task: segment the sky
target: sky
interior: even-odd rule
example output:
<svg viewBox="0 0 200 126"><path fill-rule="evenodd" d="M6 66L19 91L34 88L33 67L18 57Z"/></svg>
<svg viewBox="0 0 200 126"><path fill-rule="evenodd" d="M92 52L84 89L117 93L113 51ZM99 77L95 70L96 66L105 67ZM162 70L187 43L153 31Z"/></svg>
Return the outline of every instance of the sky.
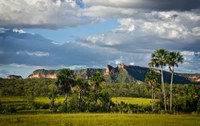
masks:
<svg viewBox="0 0 200 126"><path fill-rule="evenodd" d="M163 48L167 50L180 52L184 56L185 62L175 69L176 72L189 73L200 73L200 0L122 0L36 0L0 0L0 77L5 77L11 74L20 75L25 78L37 69L54 69L69 68L73 69L94 68L105 68L107 64L115 66L120 63L128 65L134 65L148 67L148 62L150 61L151 55L155 50Z"/></svg>

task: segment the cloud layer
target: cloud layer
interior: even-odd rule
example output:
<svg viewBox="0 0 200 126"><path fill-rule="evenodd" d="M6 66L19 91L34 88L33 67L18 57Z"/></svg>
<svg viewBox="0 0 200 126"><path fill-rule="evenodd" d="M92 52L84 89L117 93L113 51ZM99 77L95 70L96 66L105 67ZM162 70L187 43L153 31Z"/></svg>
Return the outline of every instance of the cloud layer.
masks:
<svg viewBox="0 0 200 126"><path fill-rule="evenodd" d="M76 4L76 1L72 0L13 0L1 0L0 3L0 27L19 28L42 28L53 29L67 27L72 27L84 24L88 22L88 21L82 18L80 13L79 12L80 6Z"/></svg>
<svg viewBox="0 0 200 126"><path fill-rule="evenodd" d="M122 0L124 1L118 0L82 0L87 4L93 6L109 6L123 8L132 8L145 9L166 11L167 10L188 10L200 8L200 1L198 0L167 0L169 1L163 0Z"/></svg>
<svg viewBox="0 0 200 126"><path fill-rule="evenodd" d="M150 55L155 49L164 48L173 51L180 51L186 59L184 64L180 66L179 72L198 72L200 69L200 58L199 54L200 50L200 0L173 0L168 1L164 0L86 0L29 0L1 0L0 5L0 69L11 67L18 68L26 68L28 69L33 67L38 68L42 67L49 68L58 68L67 66L72 68L93 67L105 67L106 64L114 65L122 62L128 64L147 66L150 59ZM92 35L81 37L81 35L73 34L74 39L68 43L60 43L55 40L49 40L37 34L26 33L23 28L29 29L30 28L53 29L66 28L70 27L79 29L76 26L87 24L91 27L96 23L109 22L110 20L114 20L117 22L116 27L98 35ZM5 70L1 73L6 73ZM84 30L87 32L88 28Z"/></svg>

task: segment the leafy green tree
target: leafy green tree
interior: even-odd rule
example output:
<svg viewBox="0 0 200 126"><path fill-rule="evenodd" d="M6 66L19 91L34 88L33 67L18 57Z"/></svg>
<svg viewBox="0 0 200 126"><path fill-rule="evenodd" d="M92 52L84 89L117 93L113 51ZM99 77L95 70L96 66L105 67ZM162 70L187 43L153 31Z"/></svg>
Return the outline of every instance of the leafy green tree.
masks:
<svg viewBox="0 0 200 126"><path fill-rule="evenodd" d="M169 65L169 69L171 73L171 77L170 90L170 112L172 112L172 101L173 93L172 95L173 89L173 83L174 69L175 66L178 67L178 63L183 63L184 61L184 59L182 55L178 52L169 52L167 56L167 64Z"/></svg>
<svg viewBox="0 0 200 126"><path fill-rule="evenodd" d="M95 95L94 96L95 104L97 104L98 96L98 92L101 86L99 85L104 81L105 81L104 77L98 72L94 73L90 78L91 83L92 82L93 89L94 87Z"/></svg>
<svg viewBox="0 0 200 126"><path fill-rule="evenodd" d="M48 96L48 97L50 100L50 104L49 108L50 110L54 110L55 102L55 100L58 96L58 91L57 87L52 87L52 88L49 93Z"/></svg>
<svg viewBox="0 0 200 126"><path fill-rule="evenodd" d="M96 94L97 94L100 86L100 82L101 83L106 80L104 78L99 72L94 73L90 78L90 82L91 80L94 84L94 89Z"/></svg>
<svg viewBox="0 0 200 126"><path fill-rule="evenodd" d="M151 86L152 98L152 111L154 110L154 106L153 103L154 105L153 101L155 100L155 91L156 85L158 82L158 76L156 72L154 71L149 71L146 76L145 81Z"/></svg>
<svg viewBox="0 0 200 126"><path fill-rule="evenodd" d="M165 89L164 76L163 72L164 66L166 66L167 61L166 59L168 52L168 51L164 49L161 49L154 51L151 56L151 60L149 64L150 67L160 67L161 69L161 78L162 90L164 102L164 106L166 112L167 109L166 100L166 93Z"/></svg>
<svg viewBox="0 0 200 126"><path fill-rule="evenodd" d="M76 86L74 88L74 92L75 90L78 94L78 104L79 110L81 105L82 99L82 94L88 91L89 91L89 86L88 82L81 78L78 78L76 82Z"/></svg>
<svg viewBox="0 0 200 126"><path fill-rule="evenodd" d="M67 102L68 96L71 91L73 91L72 88L75 84L75 77L73 71L69 69L62 69L57 75L57 79L56 84L59 88L65 95L65 99L64 103L66 106L67 108Z"/></svg>

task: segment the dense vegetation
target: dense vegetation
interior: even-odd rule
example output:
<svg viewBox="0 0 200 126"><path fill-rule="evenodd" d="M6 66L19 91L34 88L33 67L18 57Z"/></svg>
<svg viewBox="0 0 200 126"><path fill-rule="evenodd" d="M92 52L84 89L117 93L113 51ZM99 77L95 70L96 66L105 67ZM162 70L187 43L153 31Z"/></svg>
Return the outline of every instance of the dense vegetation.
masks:
<svg viewBox="0 0 200 126"><path fill-rule="evenodd" d="M13 101L17 98L12 98L12 96L23 96L24 100L23 101L25 104L20 103L20 105L15 103L15 106L10 105L6 104L6 106L0 99L1 105L1 109L7 109L1 111L9 111L7 112L14 111L19 111L23 109L26 110L45 109L49 109L50 103L50 99L45 102L37 102L40 101L37 97L42 97L46 99L49 99L49 95L54 84L57 80L49 79L32 79L16 80L0 79L0 97L4 98L5 97L11 97L10 101ZM115 97L123 97L128 99L128 97L137 98L151 98L151 86L147 84L111 84L107 84L103 82L101 85L101 92L107 92L115 105L116 104L117 111L114 107L109 111L128 112L152 112L150 105L132 104L133 106L129 105L132 101L129 99L130 102L126 102L125 100L120 100L124 102L115 102ZM174 94L173 105L174 105L173 110L179 112L195 112L193 111L200 112L200 85L187 84L183 85L181 84L177 84L172 87L174 87L173 96ZM64 98L60 99L63 95L61 92L56 99L55 102L56 111L62 111L62 105ZM78 94L70 92L70 98L74 98L74 101L69 99L70 103L74 103L78 108ZM158 100L154 112L158 112L163 109L163 104ZM161 99L161 95L159 90L160 84L155 92L156 99L160 99ZM166 88L167 95L169 93L169 86L167 83ZM84 94L82 99L87 100ZM169 94L166 100L169 101ZM98 111L92 109L88 111ZM108 111L109 110L102 110L102 112ZM30 102L34 100L36 102ZM134 109L130 107L135 107ZM78 111L80 110L75 110ZM84 111L86 110L81 110Z"/></svg>
<svg viewBox="0 0 200 126"><path fill-rule="evenodd" d="M11 80L4 79L0 79L0 97L9 96L22 96L26 98L26 103L19 107L13 106L10 107L9 105L4 103L0 103L0 113L15 112L19 110L27 110L48 109L54 112L121 112L125 113L152 112L156 113L165 112L169 112L173 113L178 112L200 112L200 85L189 84L181 85L179 84L173 85L174 77L174 67L177 66L178 68L178 63L182 63L184 60L180 53L176 52L170 52L164 49L160 49L155 51L152 55L149 65L151 67L156 67L160 68L160 72L153 68L147 72L145 79L146 83L139 83L133 84L129 83L121 84L111 84L105 83L105 79L101 72L97 72L93 73L87 80L79 77L72 70L68 69L63 69L58 71L56 80L50 79L9 79ZM133 104L130 102L124 102L123 100L119 102L113 101L113 97L120 97L151 98L151 104L147 105L137 104ZM166 84L164 81L164 77L165 75L163 69L168 64L170 73L171 73L170 84ZM35 99L40 96L41 97L46 97L49 99L49 103L38 103ZM56 104L56 99L61 98L59 97L63 97L62 101Z"/></svg>

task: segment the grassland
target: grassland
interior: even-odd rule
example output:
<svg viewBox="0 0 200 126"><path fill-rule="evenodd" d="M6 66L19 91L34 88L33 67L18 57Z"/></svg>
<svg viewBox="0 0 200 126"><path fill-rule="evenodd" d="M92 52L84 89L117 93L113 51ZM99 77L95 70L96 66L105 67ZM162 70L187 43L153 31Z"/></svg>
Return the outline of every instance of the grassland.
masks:
<svg viewBox="0 0 200 126"><path fill-rule="evenodd" d="M162 114L131 114L109 113L87 113L65 114L58 114L52 113L47 109L45 110L35 110L38 112L20 112L13 114L0 114L0 126L200 126L200 115L196 114L182 114L178 115ZM150 103L151 99L137 98L133 98L115 97L117 98L112 98L113 102L118 103L122 101L129 104L150 105ZM27 104L26 99L25 97L1 97L0 100L2 104L3 105L7 106L12 105L17 106L15 105ZM37 97L35 100L36 103L43 103L47 104L49 103L49 99L45 97ZM65 98L61 97L56 100L56 103L62 102Z"/></svg>
<svg viewBox="0 0 200 126"><path fill-rule="evenodd" d="M151 99L143 98L139 98L123 97L114 97L113 99L112 97L112 101L115 103L118 103L123 102L129 104L147 105L150 105ZM3 105L16 104L14 105L21 104L25 104L26 102L26 98L24 97L1 97L0 100ZM37 103L42 103L49 104L50 102L50 100L46 97L36 97L34 101ZM60 97L56 99L55 102L56 104L60 102L61 104L64 100L64 97Z"/></svg>
<svg viewBox="0 0 200 126"><path fill-rule="evenodd" d="M81 113L79 114L45 114L25 115L21 114L17 115L0 115L0 126L199 126L200 124L200 115L173 115L163 114L165 115L159 114L101 114Z"/></svg>
<svg viewBox="0 0 200 126"><path fill-rule="evenodd" d="M118 103L123 102L127 104L131 104L146 105L150 105L152 100L147 98L138 98L124 97L113 97L112 100L114 103Z"/></svg>

